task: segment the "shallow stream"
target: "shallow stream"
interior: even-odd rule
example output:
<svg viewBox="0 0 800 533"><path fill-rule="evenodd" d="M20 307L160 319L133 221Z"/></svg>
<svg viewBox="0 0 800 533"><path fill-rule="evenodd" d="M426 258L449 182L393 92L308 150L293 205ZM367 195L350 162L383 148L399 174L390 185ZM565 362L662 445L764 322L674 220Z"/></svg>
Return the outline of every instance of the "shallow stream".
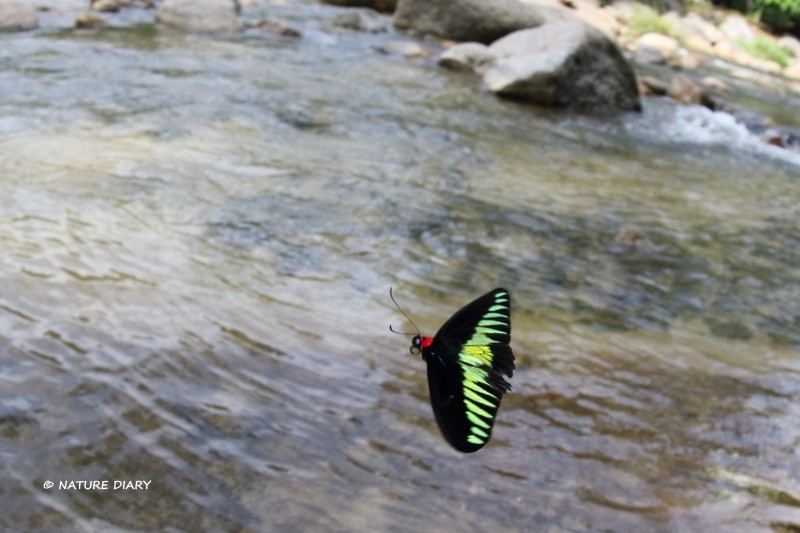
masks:
<svg viewBox="0 0 800 533"><path fill-rule="evenodd" d="M472 78L440 70L429 60L379 54L376 47L401 35L346 33L329 25L338 8L291 2L256 8L301 30L304 38L191 36L143 25L87 31L58 29L57 13L44 14L42 31L0 36L0 359L1 529L94 530L489 531L752 531L800 526L800 155L762 143L726 114L647 99L643 113L612 118L580 116L502 101L483 93ZM457 308L497 285L511 290L516 371L489 446L477 454L460 456L440 437L428 404L424 363L408 354L409 339L389 333L388 326L411 328L389 301L389 287L426 334L432 334ZM800 103L764 90L761 105L797 117ZM109 480L107 491L63 487L70 480ZM112 489L118 480L150 480L147 490Z"/></svg>

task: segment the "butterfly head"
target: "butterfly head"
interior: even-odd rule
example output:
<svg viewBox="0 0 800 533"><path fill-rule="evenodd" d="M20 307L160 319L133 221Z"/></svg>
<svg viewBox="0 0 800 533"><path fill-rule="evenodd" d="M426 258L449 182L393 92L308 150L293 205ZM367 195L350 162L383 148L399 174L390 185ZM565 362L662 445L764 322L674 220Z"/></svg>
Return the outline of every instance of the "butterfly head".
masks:
<svg viewBox="0 0 800 533"><path fill-rule="evenodd" d="M433 339L429 337L425 337L418 335L412 339L412 343L410 349L410 354L416 355L422 352L429 347L433 343ZM425 355L423 352L423 360Z"/></svg>

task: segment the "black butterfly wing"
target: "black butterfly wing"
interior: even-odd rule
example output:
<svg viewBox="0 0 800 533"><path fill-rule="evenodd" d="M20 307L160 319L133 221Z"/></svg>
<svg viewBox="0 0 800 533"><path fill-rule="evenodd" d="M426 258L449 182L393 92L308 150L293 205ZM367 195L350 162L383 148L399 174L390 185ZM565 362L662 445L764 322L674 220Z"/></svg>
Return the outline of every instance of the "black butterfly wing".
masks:
<svg viewBox="0 0 800 533"><path fill-rule="evenodd" d="M479 450L488 442L502 397L511 388L503 376L511 377L515 368L513 354L509 345L510 337L510 295L505 289L495 289L456 312L441 328L425 352L428 369L428 380L432 406L436 420L446 440L456 449L462 452L469 453Z"/></svg>

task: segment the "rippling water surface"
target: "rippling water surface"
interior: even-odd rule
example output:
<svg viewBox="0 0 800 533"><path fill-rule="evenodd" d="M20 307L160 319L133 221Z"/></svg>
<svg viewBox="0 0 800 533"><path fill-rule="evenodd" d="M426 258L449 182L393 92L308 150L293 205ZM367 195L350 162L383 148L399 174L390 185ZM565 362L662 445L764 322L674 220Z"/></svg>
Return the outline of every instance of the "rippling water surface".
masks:
<svg viewBox="0 0 800 533"><path fill-rule="evenodd" d="M292 3L265 8L303 31L298 41L256 36L228 39L180 35L146 26L86 32L53 30L0 36L0 279L0 443L4 529L351 530L717 531L792 530L800 525L800 157L760 143L725 115L649 101L642 116L592 118L539 110L483 95L473 80L437 69L432 62L382 55L374 47L399 36L342 33L328 26L338 9ZM424 363L408 354L408 339L389 334L388 327L409 328L388 299L389 287L425 332L432 334L456 308L500 284L513 292L513 343L519 365L489 446L478 454L459 456L440 437L428 405ZM60 488L59 481L110 480L106 491ZM147 490L112 490L114 480L150 480Z"/></svg>

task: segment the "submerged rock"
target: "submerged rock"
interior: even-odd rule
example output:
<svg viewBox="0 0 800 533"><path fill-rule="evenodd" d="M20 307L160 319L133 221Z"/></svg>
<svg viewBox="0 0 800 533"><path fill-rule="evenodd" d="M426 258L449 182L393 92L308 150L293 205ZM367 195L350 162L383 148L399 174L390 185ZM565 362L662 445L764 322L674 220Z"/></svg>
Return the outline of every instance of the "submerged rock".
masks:
<svg viewBox="0 0 800 533"><path fill-rule="evenodd" d="M265 17L255 22L246 24L245 28L257 30L264 33L276 35L283 37L294 38L298 38L302 37L301 32L287 25L280 20L269 17Z"/></svg>
<svg viewBox="0 0 800 533"><path fill-rule="evenodd" d="M597 111L624 110L641 110L641 104L635 74L615 44L599 31L576 19L550 23L535 29L520 30L493 43L488 50L498 57L484 75L484 81L489 90L501 96L520 99L539 104Z"/></svg>
<svg viewBox="0 0 800 533"><path fill-rule="evenodd" d="M400 0L395 13L395 27L400 30L421 34L431 34L442 38L460 41L475 41L487 44L503 36L520 29L536 27L551 21L572 18L567 10L549 6L522 3L517 0Z"/></svg>
<svg viewBox="0 0 800 533"><path fill-rule="evenodd" d="M236 15L238 4L232 0L165 0L156 11L156 20L161 23L184 31L204 33L227 32L238 31L241 27Z"/></svg>

